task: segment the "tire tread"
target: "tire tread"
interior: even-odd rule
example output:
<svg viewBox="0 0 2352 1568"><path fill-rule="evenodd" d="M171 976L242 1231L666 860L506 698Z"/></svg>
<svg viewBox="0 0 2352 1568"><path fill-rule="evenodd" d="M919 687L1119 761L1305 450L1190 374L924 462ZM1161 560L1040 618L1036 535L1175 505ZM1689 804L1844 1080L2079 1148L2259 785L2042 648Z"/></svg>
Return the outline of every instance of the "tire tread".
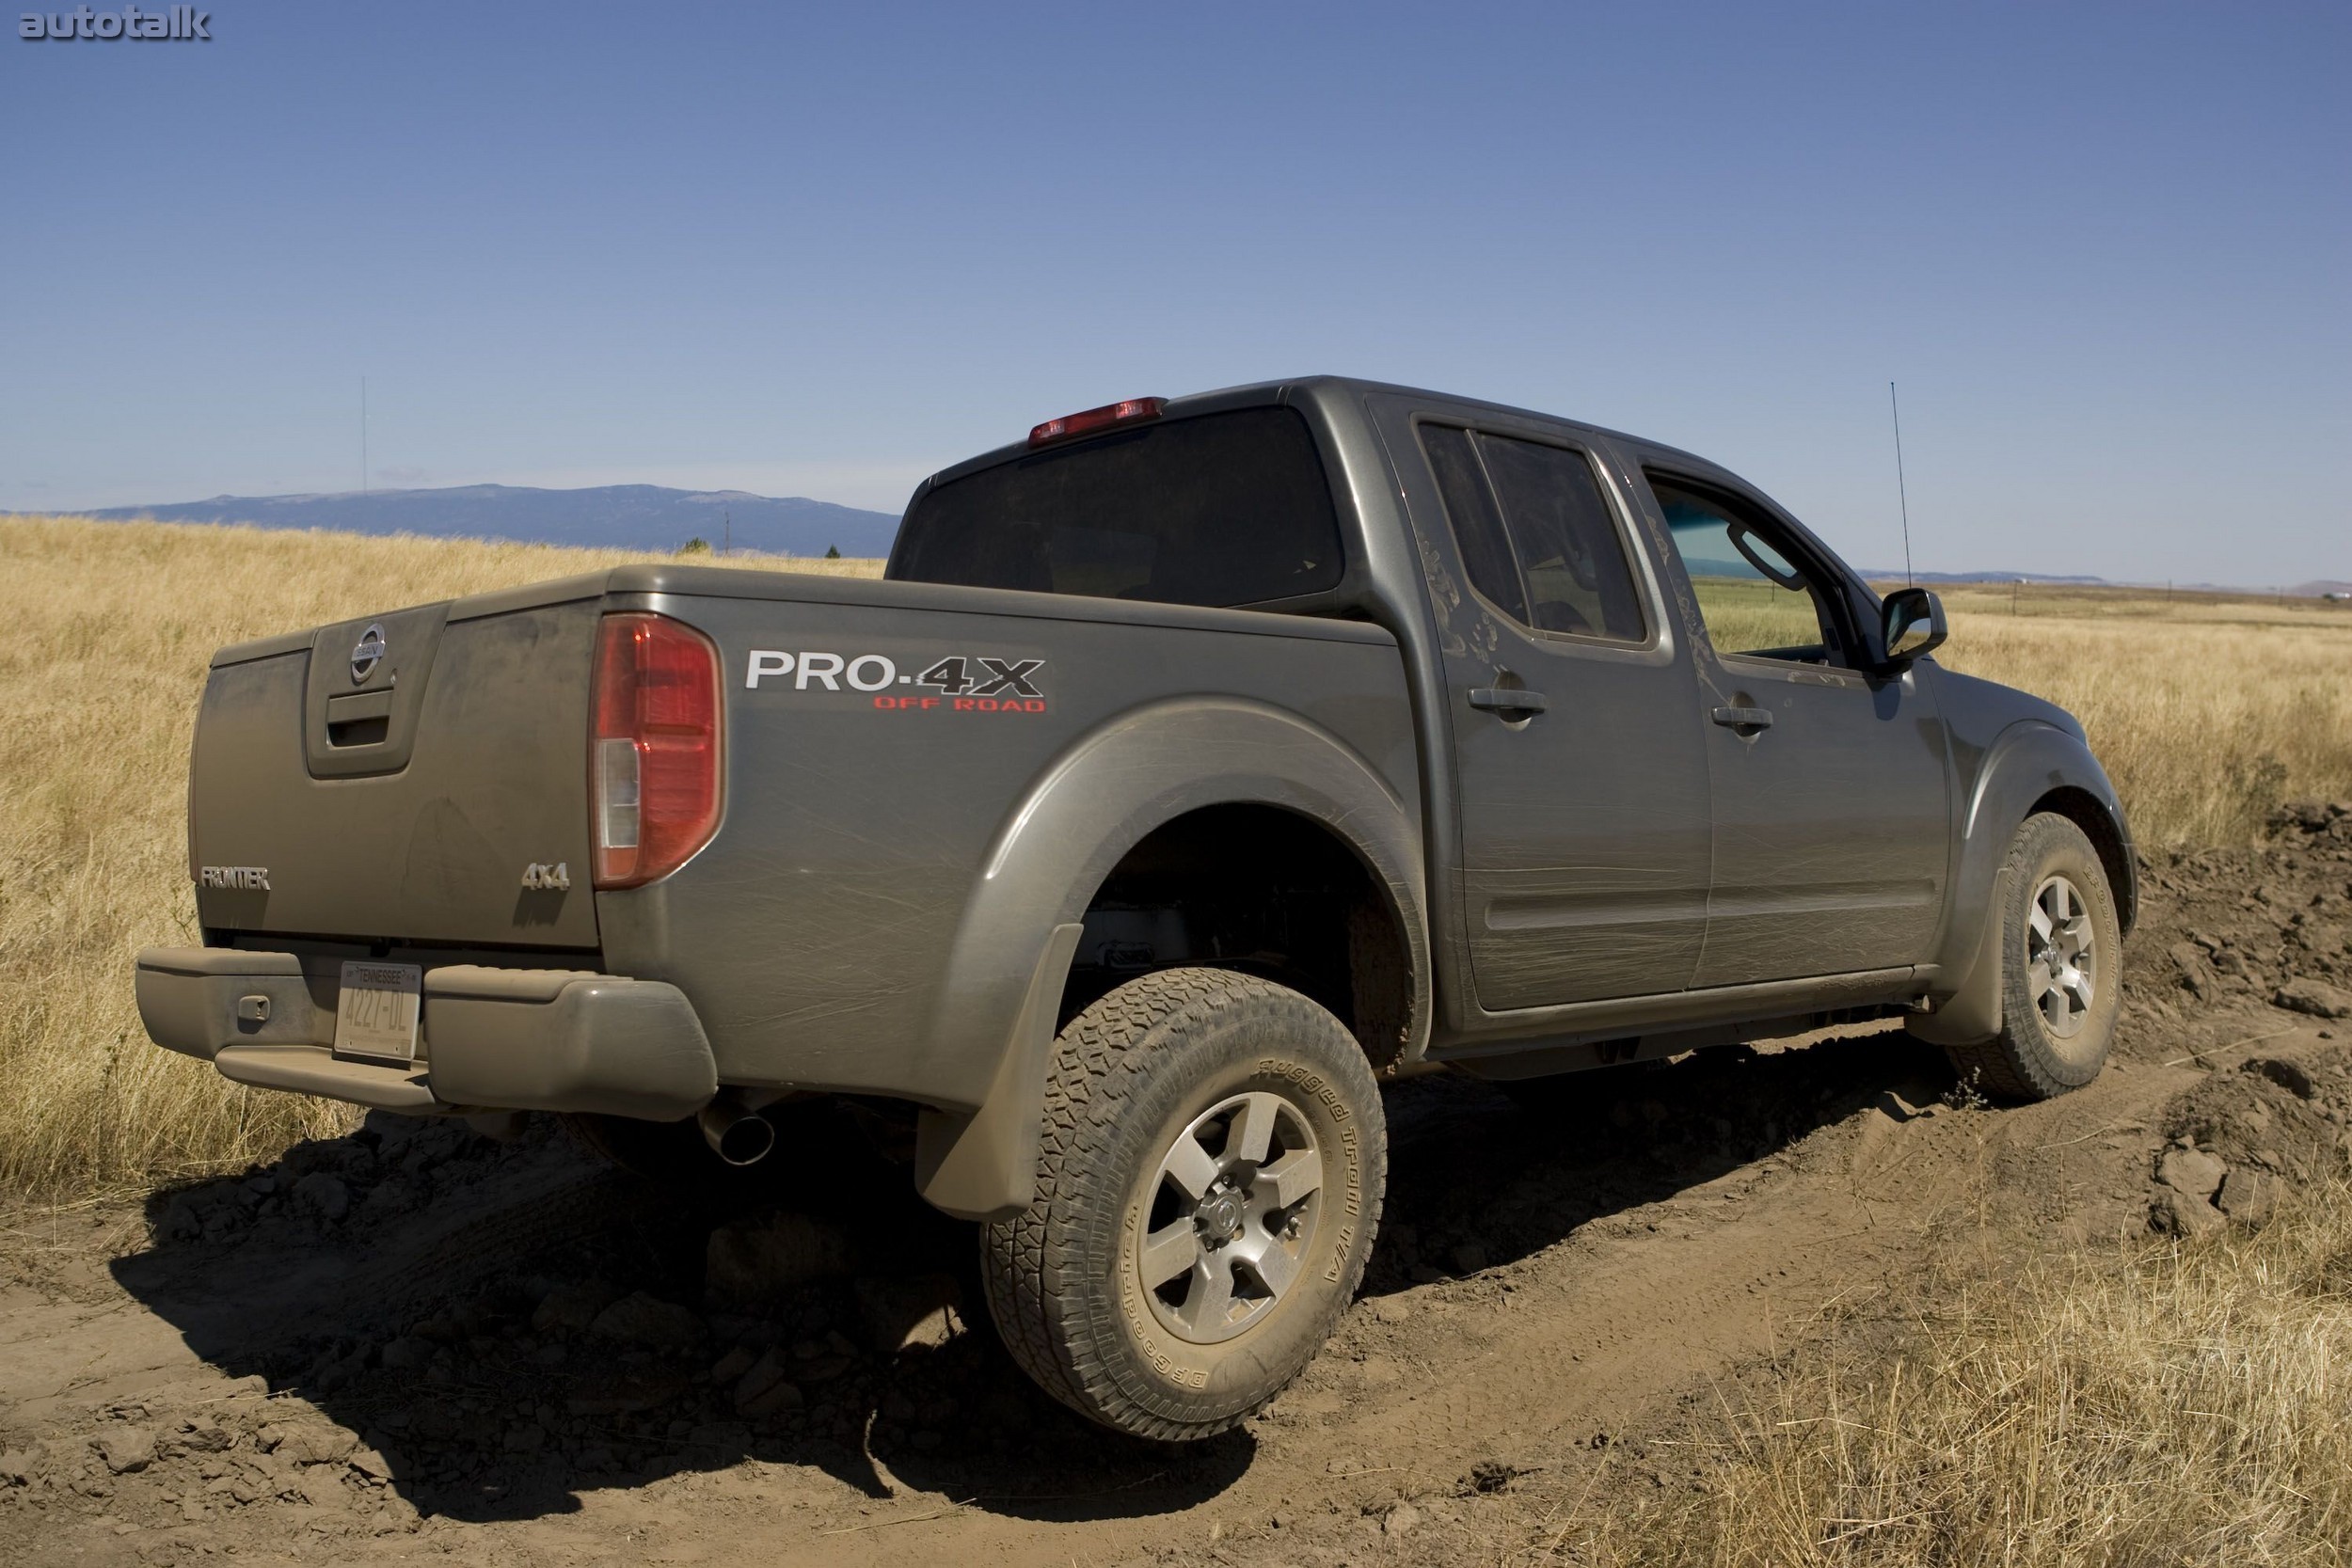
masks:
<svg viewBox="0 0 2352 1568"><path fill-rule="evenodd" d="M1176 1419L1140 1399L1094 1349L1102 1324L1072 1321L1071 1307L1089 1297L1071 1288L1074 1248L1054 1238L1079 1220L1087 1178L1076 1173L1104 1144L1161 1057L1234 1002L1311 1004L1287 988L1235 971L1177 967L1152 973L1112 990L1073 1019L1056 1038L1047 1074L1035 1194L1030 1207L1016 1219L982 1227L982 1272L990 1311L1008 1352L1018 1366L1057 1400L1094 1420L1151 1440L1194 1440L1237 1425L1271 1402L1273 1394L1214 1423ZM1354 1294L1352 1276L1327 1307L1324 1338ZM1377 1087L1359 1053L1351 1055L1362 1078L1357 1088L1377 1107ZM1367 1218L1366 1253L1377 1211Z"/></svg>
<svg viewBox="0 0 2352 1568"><path fill-rule="evenodd" d="M2095 885L2083 891L2103 903L2112 924L2113 897L2095 847L2069 817L2043 812L2027 818L2015 834L2004 863L2010 890L2010 907L1991 912L2001 924L2003 1027L1998 1035L1982 1042L1946 1045L1945 1053L1958 1075L1996 1098L2031 1101L2049 1100L2078 1086L2053 1072L2038 1039L2026 1035L2039 1025L2019 1016L2029 1008L2013 951L2010 923L2020 900L2032 897L2031 872L2053 840L2076 840L2095 876ZM2101 987L2121 986L2122 946L2119 932L2109 929Z"/></svg>

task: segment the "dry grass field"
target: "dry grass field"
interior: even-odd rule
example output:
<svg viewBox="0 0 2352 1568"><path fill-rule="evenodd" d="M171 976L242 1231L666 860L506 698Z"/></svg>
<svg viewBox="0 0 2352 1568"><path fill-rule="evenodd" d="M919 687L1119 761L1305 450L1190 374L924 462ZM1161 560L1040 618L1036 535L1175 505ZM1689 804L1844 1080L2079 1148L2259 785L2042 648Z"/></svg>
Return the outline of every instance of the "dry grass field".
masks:
<svg viewBox="0 0 2352 1568"><path fill-rule="evenodd" d="M237 1089L199 1063L155 1051L142 1034L127 980L138 947L197 940L183 835L184 769L194 715L211 652L227 643L385 609L534 581L651 557L503 544L20 517L0 520L0 609L13 631L0 642L0 712L7 713L8 741L0 756L0 1192L58 1197L242 1164L353 1118L343 1107ZM790 570L876 576L879 562L791 560ZM783 567L781 558L695 558L718 565Z"/></svg>
<svg viewBox="0 0 2352 1568"><path fill-rule="evenodd" d="M1899 1349L1869 1333L1836 1337L1779 1362L1749 1390L1728 1394L1677 1442L1709 1476L1704 1488L1612 1485L1606 1474L1549 1528L1539 1558L1609 1568L1702 1563L1711 1568L1919 1568L1941 1564L2343 1563L2352 1553L2352 1422L2345 1414L2352 1349L2346 1267L2352 1260L2352 1186L2340 1177L2308 1191L2263 1229L2189 1247L2176 1243L2034 1258L2023 1267L1965 1256L1916 1282L1894 1315Z"/></svg>
<svg viewBox="0 0 2352 1568"><path fill-rule="evenodd" d="M2026 689L2058 704L2082 720L2145 845L2237 845L2251 841L2282 799L2352 797L2352 607L2234 595L2030 587L2021 590L1957 588L1944 594L1954 634L1938 659L1947 667Z"/></svg>

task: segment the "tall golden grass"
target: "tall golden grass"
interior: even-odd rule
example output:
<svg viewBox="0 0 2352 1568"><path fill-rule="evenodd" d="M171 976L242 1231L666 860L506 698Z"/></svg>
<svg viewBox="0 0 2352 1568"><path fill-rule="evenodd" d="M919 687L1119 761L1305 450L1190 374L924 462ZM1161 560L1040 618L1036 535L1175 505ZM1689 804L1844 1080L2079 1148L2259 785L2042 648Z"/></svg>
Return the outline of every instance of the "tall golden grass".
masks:
<svg viewBox="0 0 2352 1568"><path fill-rule="evenodd" d="M1938 660L1947 667L2028 690L2060 705L2082 721L2143 845L2243 845L2257 836L2280 800L2298 797L2352 798L2352 608L2208 594L2026 590L2013 602L2006 591L1967 589L1945 594L1954 630Z"/></svg>
<svg viewBox="0 0 2352 1568"><path fill-rule="evenodd" d="M1667 1564L1731 1568L1967 1568L1989 1563L2079 1568L2164 1563L2249 1563L2314 1568L2352 1561L2352 1185L2340 1174L2294 1198L2266 1229L2138 1252L2039 1256L2021 1272L1983 1259L1918 1283L1892 1317L1896 1346L1874 1351L1869 1334L1849 1334L1785 1360L1662 1449L1693 1477L1687 1485L1654 1487L1604 1472L1537 1537L1529 1559L1617 1568Z"/></svg>
<svg viewBox="0 0 2352 1568"><path fill-rule="evenodd" d="M208 659L218 645L333 620L651 558L624 552L215 527L16 517L0 522L0 1194L57 1197L243 1164L353 1120L347 1107L232 1086L205 1065L150 1046L137 1021L128 976L139 946L198 940L184 850L185 756ZM731 557L712 563L873 576L879 562Z"/></svg>
<svg viewBox="0 0 2352 1568"><path fill-rule="evenodd" d="M148 1046L136 1020L127 974L137 947L196 937L183 850L184 756L209 654L221 644L384 609L516 584L650 557L514 545L17 516L0 525L0 708L8 725L0 769L0 1193L63 1195L241 1164L346 1120L344 1110L230 1086L203 1066ZM1954 594L1949 665L2044 693L2083 716L2146 841L2244 842L2282 794L2352 795L2352 614L2217 600L2027 594L2025 613L2010 615L2005 593ZM879 562L731 558L721 564L872 576Z"/></svg>

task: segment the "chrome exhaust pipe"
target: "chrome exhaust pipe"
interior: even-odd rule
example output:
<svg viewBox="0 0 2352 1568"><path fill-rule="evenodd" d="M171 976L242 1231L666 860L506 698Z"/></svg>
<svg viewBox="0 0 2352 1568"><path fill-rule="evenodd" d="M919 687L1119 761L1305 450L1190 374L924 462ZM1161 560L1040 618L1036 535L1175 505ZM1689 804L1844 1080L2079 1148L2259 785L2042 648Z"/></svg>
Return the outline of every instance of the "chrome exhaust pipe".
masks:
<svg viewBox="0 0 2352 1568"><path fill-rule="evenodd" d="M711 1150L727 1164L742 1168L758 1163L771 1152L777 1140L774 1127L762 1114L745 1111L737 1103L715 1101L699 1111L696 1118L702 1134Z"/></svg>

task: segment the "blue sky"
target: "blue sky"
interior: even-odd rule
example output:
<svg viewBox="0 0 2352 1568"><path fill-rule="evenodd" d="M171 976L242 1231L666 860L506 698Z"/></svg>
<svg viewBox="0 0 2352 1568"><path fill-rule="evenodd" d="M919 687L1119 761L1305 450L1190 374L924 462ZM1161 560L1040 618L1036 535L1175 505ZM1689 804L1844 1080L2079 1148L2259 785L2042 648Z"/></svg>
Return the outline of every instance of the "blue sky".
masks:
<svg viewBox="0 0 2352 1568"><path fill-rule="evenodd" d="M895 510L920 475L1074 407L1321 370L1429 385L1630 429L1699 451L1753 478L1866 566L1900 562L1885 383L1899 381L1917 564L2263 584L2351 576L2352 7L2201 5L784 7L217 1L210 43L28 43L1 35L0 508L62 508L358 485L358 381L368 377L375 484L659 483L803 495Z"/></svg>

